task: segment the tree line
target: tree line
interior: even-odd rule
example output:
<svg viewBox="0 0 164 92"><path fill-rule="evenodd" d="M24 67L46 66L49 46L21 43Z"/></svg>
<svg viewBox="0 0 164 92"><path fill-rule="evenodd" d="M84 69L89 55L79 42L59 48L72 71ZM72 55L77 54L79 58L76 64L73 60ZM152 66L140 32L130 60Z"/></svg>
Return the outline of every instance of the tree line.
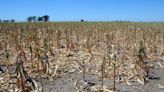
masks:
<svg viewBox="0 0 164 92"><path fill-rule="evenodd" d="M38 16L40 17L35 16L31 16L27 17L27 20L26 18L27 22L48 22L49 20L49 16L47 15L43 15L45 16ZM3 23L10 22L15 22L15 20L14 19L10 19L2 20L0 18L0 22L5 22Z"/></svg>
<svg viewBox="0 0 164 92"><path fill-rule="evenodd" d="M14 19L10 19L9 21L9 19L5 20L1 20L0 18L0 22L15 22L15 20Z"/></svg>
<svg viewBox="0 0 164 92"><path fill-rule="evenodd" d="M49 20L49 16L47 15L43 15L45 16L40 16L38 17L34 16L30 16L27 18L27 22L38 22L36 21L41 22L48 22Z"/></svg>

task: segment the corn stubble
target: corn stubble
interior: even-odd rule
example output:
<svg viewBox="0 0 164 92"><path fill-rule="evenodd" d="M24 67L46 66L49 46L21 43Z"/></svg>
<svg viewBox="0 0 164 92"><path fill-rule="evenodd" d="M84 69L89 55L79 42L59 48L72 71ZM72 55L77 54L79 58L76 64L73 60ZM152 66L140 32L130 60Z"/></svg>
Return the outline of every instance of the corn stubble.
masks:
<svg viewBox="0 0 164 92"><path fill-rule="evenodd" d="M144 61L154 61L158 59L164 55L164 31L163 24L139 23L123 23L119 22L103 23L75 23L18 23L0 24L0 51L2 52L0 60L2 61L0 64L7 66L7 71L4 73L13 76L14 74L9 73L9 66L16 66L17 81L15 81L18 89L24 92L28 92L37 88L36 84L32 78L37 78L42 77L50 79L54 81L54 79L68 74L64 72L66 71L76 69L82 74L82 80L86 82L88 78L86 75L91 74L97 74L100 78L101 82L101 86L97 86L100 84L95 84L92 90L94 92L108 92L117 91L116 84L116 80L119 79L119 82L127 82L130 80L140 80L141 84L145 84L146 83L145 79L150 75L149 68ZM109 87L103 83L105 78L113 81L113 88ZM5 85L11 85L5 79ZM29 85L30 80L33 87ZM95 66L90 68L89 65ZM82 57L81 61L78 57ZM120 76L124 76L121 79ZM10 80L15 80L11 78ZM1 87L3 87L3 83Z"/></svg>

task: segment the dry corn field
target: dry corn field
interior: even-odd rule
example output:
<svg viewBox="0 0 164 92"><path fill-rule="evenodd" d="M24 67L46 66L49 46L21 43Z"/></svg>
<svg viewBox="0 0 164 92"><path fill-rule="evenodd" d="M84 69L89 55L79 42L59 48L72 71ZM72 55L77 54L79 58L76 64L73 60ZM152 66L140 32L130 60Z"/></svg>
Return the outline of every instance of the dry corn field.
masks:
<svg viewBox="0 0 164 92"><path fill-rule="evenodd" d="M0 92L164 92L164 23L144 23L122 22L58 22L54 23L1 23L0 26Z"/></svg>

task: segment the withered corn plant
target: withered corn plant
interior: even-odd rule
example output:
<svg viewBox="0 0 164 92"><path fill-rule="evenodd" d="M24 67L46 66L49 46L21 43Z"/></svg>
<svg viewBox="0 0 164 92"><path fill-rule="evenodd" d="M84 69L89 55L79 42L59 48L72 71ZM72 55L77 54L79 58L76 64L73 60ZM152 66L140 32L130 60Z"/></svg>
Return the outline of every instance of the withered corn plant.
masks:
<svg viewBox="0 0 164 92"><path fill-rule="evenodd" d="M137 52L137 61L136 62L138 66L139 64L139 67L143 69L146 74L145 73L145 77L148 77L149 75L149 68L145 63L145 61L144 61L147 56L146 55L145 51L142 40L140 43L139 41L139 46Z"/></svg>
<svg viewBox="0 0 164 92"><path fill-rule="evenodd" d="M115 82L116 78L116 63L118 62L117 59L116 53L115 50L114 45L112 45L112 50L111 59L113 67L113 91L117 90L116 89L115 85L117 84Z"/></svg>
<svg viewBox="0 0 164 92"><path fill-rule="evenodd" d="M61 34L60 30L57 30L56 39L57 43L57 47L59 50L60 46L60 42Z"/></svg>
<svg viewBox="0 0 164 92"><path fill-rule="evenodd" d="M86 73L85 67L85 63L83 59L82 64L83 71L82 69L83 75L83 79L85 82L85 73L86 75L85 71Z"/></svg>
<svg viewBox="0 0 164 92"><path fill-rule="evenodd" d="M113 91L117 90L116 89L115 85L116 75L116 61L117 63L116 58L116 54L114 53L112 53L112 57L113 69Z"/></svg>
<svg viewBox="0 0 164 92"><path fill-rule="evenodd" d="M67 30L66 31L66 45L67 51L70 47L70 37L69 32L71 31Z"/></svg>
<svg viewBox="0 0 164 92"><path fill-rule="evenodd" d="M6 59L7 67L9 67L10 59L9 60L10 55L7 47L7 43L5 43L5 55Z"/></svg>
<svg viewBox="0 0 164 92"><path fill-rule="evenodd" d="M31 58L30 56L31 67L33 68L34 67L33 64L33 50L31 45L31 43L29 47L30 53Z"/></svg>
<svg viewBox="0 0 164 92"><path fill-rule="evenodd" d="M103 61L101 67L102 76L101 77L101 83L102 81L101 85L103 89L104 82L103 78L104 80L104 77L105 73L104 75L105 71L105 64L106 62L105 57L104 55Z"/></svg>
<svg viewBox="0 0 164 92"><path fill-rule="evenodd" d="M42 63L43 71L45 74L49 74L49 70L50 66L47 53L48 51L49 44L48 46L47 41L47 39L45 37L44 42L44 49L43 54L44 52L44 58L41 58Z"/></svg>
<svg viewBox="0 0 164 92"><path fill-rule="evenodd" d="M22 81L23 81L23 76L25 80L25 84L26 84L25 86L25 91L27 86L27 90L34 91L34 90L39 91L38 87L37 86L36 82L28 75L27 71L26 72L22 65L19 62L18 65L17 65L18 67L17 68L18 68L18 72L21 75L21 86L23 86L24 85ZM23 72L21 72L22 70ZM20 72L19 71L20 71ZM26 83L27 83L27 84Z"/></svg>
<svg viewBox="0 0 164 92"><path fill-rule="evenodd" d="M16 68L15 72L17 75L17 84L18 88L21 88L22 92L30 92L30 90L35 90L36 88L36 86L34 82L29 75L28 75L26 70L24 69L23 62L21 54L20 53L20 57L19 55L16 63Z"/></svg>
<svg viewBox="0 0 164 92"><path fill-rule="evenodd" d="M18 60L16 66L16 71L14 72L16 72L18 77L17 78L17 85L19 89L20 87L22 91L25 92L26 90L30 90L25 88L26 83L24 82L26 82L24 78L23 77L23 71L22 67L23 69L22 62L20 63Z"/></svg>

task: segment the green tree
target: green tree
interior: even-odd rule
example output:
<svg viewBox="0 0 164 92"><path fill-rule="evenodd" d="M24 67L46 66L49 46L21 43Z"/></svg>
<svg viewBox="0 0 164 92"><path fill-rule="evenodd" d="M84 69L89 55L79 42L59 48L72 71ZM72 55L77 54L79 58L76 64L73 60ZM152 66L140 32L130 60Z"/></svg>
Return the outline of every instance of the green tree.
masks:
<svg viewBox="0 0 164 92"><path fill-rule="evenodd" d="M15 20L13 19L11 19L10 22L15 22Z"/></svg>
<svg viewBox="0 0 164 92"><path fill-rule="evenodd" d="M40 22L43 21L43 17L38 17L37 20L38 21Z"/></svg>
<svg viewBox="0 0 164 92"><path fill-rule="evenodd" d="M9 20L3 20L3 22L9 22Z"/></svg>
<svg viewBox="0 0 164 92"><path fill-rule="evenodd" d="M49 16L48 15L44 15L43 17L44 21L45 22L49 21Z"/></svg>
<svg viewBox="0 0 164 92"><path fill-rule="evenodd" d="M32 17L30 15L27 19L28 22L32 22Z"/></svg>

